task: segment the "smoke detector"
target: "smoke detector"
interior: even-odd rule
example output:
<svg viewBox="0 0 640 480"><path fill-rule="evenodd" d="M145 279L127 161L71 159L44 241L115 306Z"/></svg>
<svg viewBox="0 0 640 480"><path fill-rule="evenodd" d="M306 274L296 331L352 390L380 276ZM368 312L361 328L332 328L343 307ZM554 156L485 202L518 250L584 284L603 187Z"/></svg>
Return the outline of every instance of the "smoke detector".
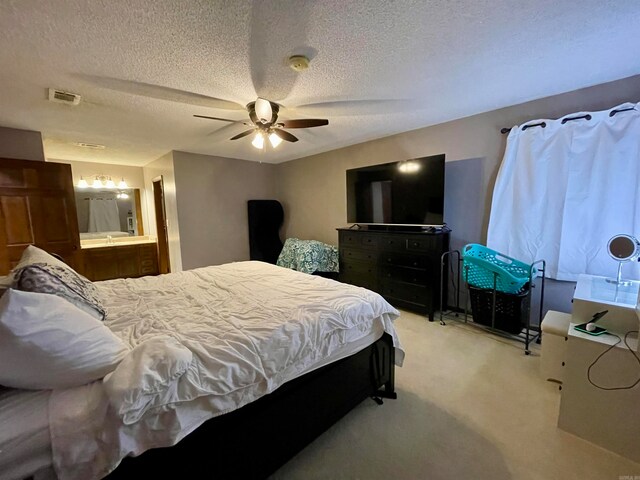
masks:
<svg viewBox="0 0 640 480"><path fill-rule="evenodd" d="M65 103L71 105L78 105L81 100L81 95L50 88L48 90L48 97L49 101L60 103Z"/></svg>
<svg viewBox="0 0 640 480"><path fill-rule="evenodd" d="M309 68L310 60L306 56L300 55L296 55L289 57L288 62L289 67L295 71L300 72L305 70Z"/></svg>

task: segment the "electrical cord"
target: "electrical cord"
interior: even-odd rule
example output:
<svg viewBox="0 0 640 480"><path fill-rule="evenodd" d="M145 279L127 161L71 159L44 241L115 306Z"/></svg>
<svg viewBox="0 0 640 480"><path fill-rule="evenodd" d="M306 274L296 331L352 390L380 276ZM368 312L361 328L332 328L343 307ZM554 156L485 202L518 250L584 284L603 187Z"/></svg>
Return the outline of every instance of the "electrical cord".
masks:
<svg viewBox="0 0 640 480"><path fill-rule="evenodd" d="M632 389L633 388L640 384L640 375L635 382L627 386L617 387L606 387L598 385L591 380L591 370L598 362L602 357L618 345L623 341L618 335L607 332L607 334L615 337L619 340L609 347L598 356L589 366L587 370L587 378L590 384L595 387L602 390L611 391ZM639 330L630 330L624 336L624 342L628 350L634 357L640 366L640 358L636 352L631 347L628 342L628 336L633 333L639 333Z"/></svg>

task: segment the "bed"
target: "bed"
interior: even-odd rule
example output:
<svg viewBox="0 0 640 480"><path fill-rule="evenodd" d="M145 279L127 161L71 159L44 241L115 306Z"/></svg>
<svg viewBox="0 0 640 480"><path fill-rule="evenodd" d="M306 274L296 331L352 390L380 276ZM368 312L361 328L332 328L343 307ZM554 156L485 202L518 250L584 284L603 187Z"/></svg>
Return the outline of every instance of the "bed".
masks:
<svg viewBox="0 0 640 480"><path fill-rule="evenodd" d="M170 395L157 404L145 404L123 417L107 393L109 378L79 387L53 391L49 396L39 395L37 401L48 406L50 462L61 479L126 478L166 473L166 469L179 464L181 473L197 475L205 470L219 477L265 478L366 397L394 397L394 364L401 365L404 354L392 324L399 313L374 292L259 262L239 262L231 264L141 279L122 279L96 283L109 313L104 323L134 351L153 340L167 335L194 354L188 370L178 378ZM4 478L3 458L0 454L0 477ZM42 440L41 414L36 430ZM42 454L34 466L42 468Z"/></svg>

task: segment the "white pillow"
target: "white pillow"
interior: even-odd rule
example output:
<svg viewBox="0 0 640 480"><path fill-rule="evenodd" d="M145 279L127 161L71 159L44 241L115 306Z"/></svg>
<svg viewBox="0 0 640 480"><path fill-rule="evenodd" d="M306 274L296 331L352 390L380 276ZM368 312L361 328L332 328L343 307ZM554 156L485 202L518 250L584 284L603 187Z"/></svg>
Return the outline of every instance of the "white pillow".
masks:
<svg viewBox="0 0 640 480"><path fill-rule="evenodd" d="M113 370L128 352L127 346L100 321L58 296L10 289L0 298L0 384L14 388L35 389L65 388L82 385L101 378Z"/></svg>
<svg viewBox="0 0 640 480"><path fill-rule="evenodd" d="M179 378L186 372L192 360L192 352L185 347L174 338L167 336L156 336L135 347L122 361L114 371L105 377L103 383L105 391L113 407L127 425L137 422L147 411L178 401L177 389Z"/></svg>

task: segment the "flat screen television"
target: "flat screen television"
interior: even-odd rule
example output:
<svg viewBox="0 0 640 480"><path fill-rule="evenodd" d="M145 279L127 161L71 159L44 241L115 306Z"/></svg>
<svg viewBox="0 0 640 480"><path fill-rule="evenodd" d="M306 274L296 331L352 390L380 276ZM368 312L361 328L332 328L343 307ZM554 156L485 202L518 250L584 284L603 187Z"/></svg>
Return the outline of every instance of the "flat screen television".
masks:
<svg viewBox="0 0 640 480"><path fill-rule="evenodd" d="M443 222L445 154L432 156L347 170L347 222L361 224L424 226L441 226Z"/></svg>

